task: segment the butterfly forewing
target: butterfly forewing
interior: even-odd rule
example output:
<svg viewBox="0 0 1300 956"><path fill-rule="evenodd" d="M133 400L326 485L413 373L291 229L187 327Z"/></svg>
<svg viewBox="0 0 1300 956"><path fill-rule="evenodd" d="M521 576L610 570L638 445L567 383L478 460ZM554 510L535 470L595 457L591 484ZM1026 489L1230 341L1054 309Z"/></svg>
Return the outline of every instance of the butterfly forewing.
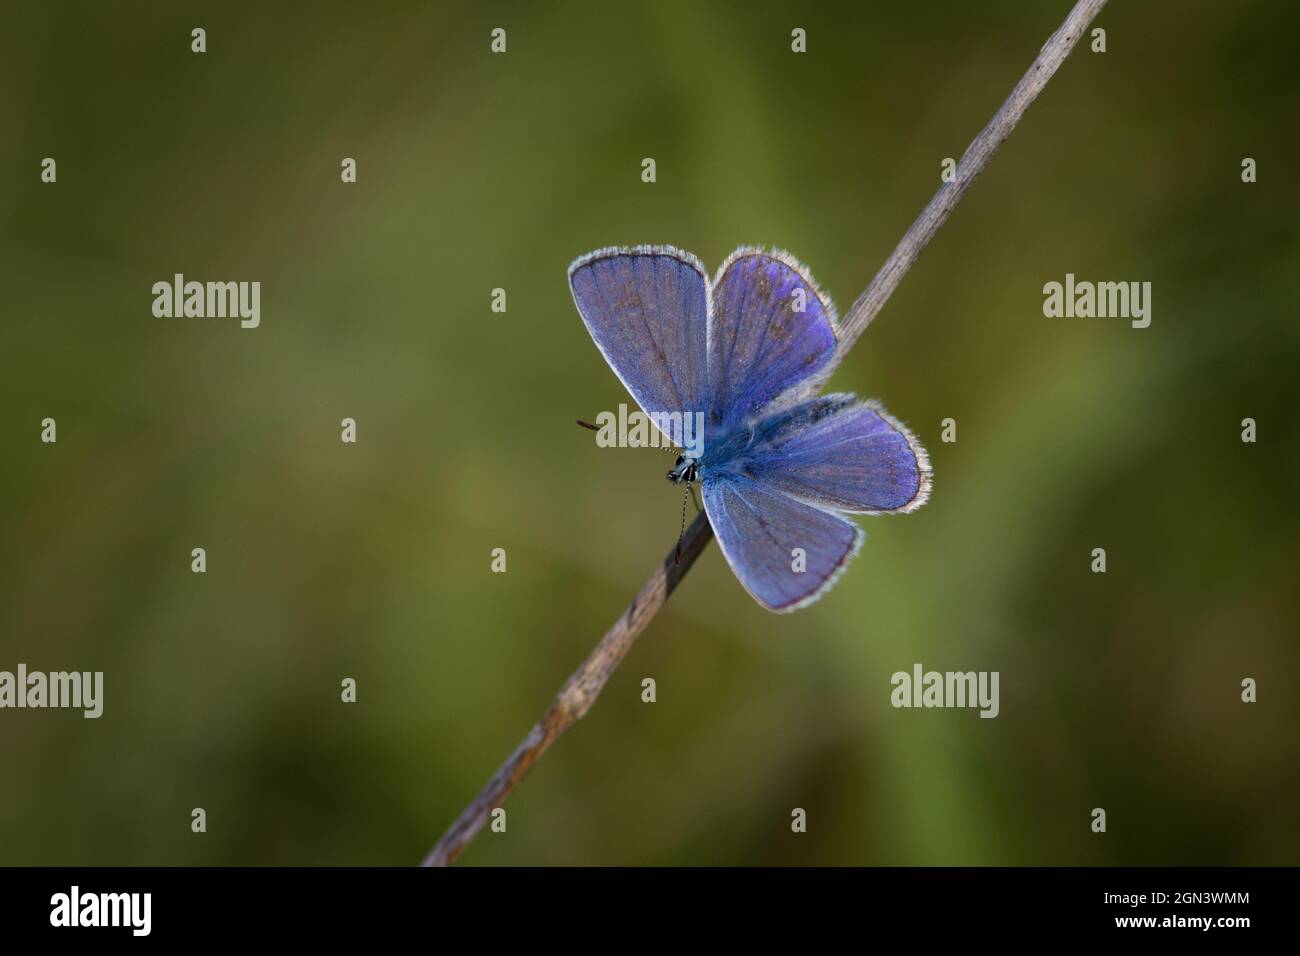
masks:
<svg viewBox="0 0 1300 956"><path fill-rule="evenodd" d="M646 413L696 412L705 410L705 391L708 301L707 280L699 261L689 254L667 247L608 248L581 258L570 267L570 285L576 305L594 341L619 379ZM679 436L668 436L679 443Z"/></svg>
<svg viewBox="0 0 1300 956"><path fill-rule="evenodd" d="M724 264L714 286L708 350L709 422L715 431L726 432L754 416L777 397L797 388L812 386L816 373L827 365L835 352L836 343L831 306L802 268L790 257L741 249Z"/></svg>

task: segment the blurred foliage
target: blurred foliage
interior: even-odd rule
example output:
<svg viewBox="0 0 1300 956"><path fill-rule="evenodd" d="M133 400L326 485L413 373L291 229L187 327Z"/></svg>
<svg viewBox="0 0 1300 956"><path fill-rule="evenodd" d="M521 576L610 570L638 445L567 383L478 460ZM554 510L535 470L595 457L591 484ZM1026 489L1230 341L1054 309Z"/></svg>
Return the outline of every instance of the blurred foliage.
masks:
<svg viewBox="0 0 1300 956"><path fill-rule="evenodd" d="M1009 91L1070 4L989 3L313 4L12 3L0 47L0 256L4 277L0 668L105 670L106 713L0 711L0 863L329 864L415 863L503 759L673 542L681 499L663 480L663 452L599 449L572 421L629 400L580 325L564 280L571 258L609 243L673 242L714 264L740 243L789 248L846 309L939 184L940 159L959 155ZM1298 860L1297 540L1297 262L1295 4L1111 3L1105 55L1079 46L831 383L882 400L927 443L937 469L933 502L911 517L868 519L865 549L830 596L805 612L774 617L755 606L711 547L584 720L555 746L508 804L509 833L479 837L464 864L1279 863ZM918 661L928 668L1001 671L1001 716L891 709L889 675ZM262 327L152 317L150 285L178 271L191 278L262 281ZM1153 282L1153 324L1043 318L1041 287L1064 276ZM487 53L493 26L508 28L508 54ZM1259 704L1239 702L1241 677L1259 680ZM58 445L38 443L43 417L58 419ZM491 548L508 549L508 573L488 573ZM38 182L42 157L58 159L57 185ZM360 423L355 447L338 441L343 416ZM343 156L358 159L359 183L339 183ZM1258 159L1259 183L1241 184L1241 157ZM339 703L342 677L358 679L359 702ZM1105 837L1088 831L1094 806L1110 814ZM207 54L189 52L191 27L207 29ZM1244 416L1259 421L1258 444L1238 440ZM658 703L639 702L642 677L657 678ZM809 53L790 53L792 27L807 29ZM959 442L940 444L939 422L956 418ZM1096 546L1108 549L1108 574L1088 572ZM207 808L208 833L189 833L194 806ZM195 546L208 549L207 575L189 572ZM487 308L496 286L509 290L505 316ZM788 828L794 806L808 810L808 834ZM644 156L657 159L658 183L639 182Z"/></svg>

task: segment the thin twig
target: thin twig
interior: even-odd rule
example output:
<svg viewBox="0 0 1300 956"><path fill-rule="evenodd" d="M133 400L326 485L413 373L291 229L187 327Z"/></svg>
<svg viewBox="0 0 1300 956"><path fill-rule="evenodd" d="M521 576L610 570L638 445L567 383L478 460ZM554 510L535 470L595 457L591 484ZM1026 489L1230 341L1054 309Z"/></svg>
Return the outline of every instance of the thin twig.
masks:
<svg viewBox="0 0 1300 956"><path fill-rule="evenodd" d="M1107 0L1078 0L1066 19L1044 44L1035 60L990 121L970 144L957 165L953 181L944 183L912 225L866 289L845 315L841 323L838 348L833 364L837 365L881 310L904 276L949 216L976 177L985 169L995 152L1010 135L1026 111L1067 57L1092 20L1105 4Z"/></svg>
<svg viewBox="0 0 1300 956"><path fill-rule="evenodd" d="M552 705L468 807L447 830L424 861L427 867L452 863L553 742L589 710L617 666L713 537L707 516L701 512L687 530L678 547L671 550L618 620L612 625L589 656L569 678ZM840 327L840 343L834 360L837 365L877 314L973 182L1018 123L1025 112L1063 62L1107 0L1078 0L1060 28L1049 38L1030 67L986 127L975 137L958 164L953 181L944 183L909 229L862 295L849 310Z"/></svg>
<svg viewBox="0 0 1300 956"><path fill-rule="evenodd" d="M536 761L560 734L587 713L613 672L626 655L633 643L655 615L713 537L712 528L702 511L686 531L677 547L668 554L618 620L612 625L586 660L569 678L548 710L474 800L445 833L424 861L425 866L446 865L453 861L483 826L493 810L502 803Z"/></svg>

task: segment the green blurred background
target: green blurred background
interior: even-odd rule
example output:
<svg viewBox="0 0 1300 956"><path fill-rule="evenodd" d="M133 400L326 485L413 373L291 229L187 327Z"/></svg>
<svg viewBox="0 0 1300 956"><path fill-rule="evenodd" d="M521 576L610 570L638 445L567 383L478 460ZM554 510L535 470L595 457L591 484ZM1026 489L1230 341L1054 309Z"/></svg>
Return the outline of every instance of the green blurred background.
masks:
<svg viewBox="0 0 1300 956"><path fill-rule="evenodd" d="M0 46L0 269L3 273L0 668L104 670L105 713L0 710L0 864L407 864L416 862L505 757L673 543L681 504L661 451L601 449L571 422L629 400L582 328L564 279L571 258L609 243L676 243L713 265L740 243L789 248L846 309L938 186L941 158L959 155L1007 94L1070 4L997 3L310 4L8 4ZM1102 12L1109 52L1079 46L831 382L882 401L927 443L937 471L933 501L914 516L868 519L865 550L825 600L793 616L768 615L743 592L713 545L642 638L588 717L558 742L508 803L508 832L481 834L463 864L1238 864L1300 861L1296 419L1298 238L1296 4L1122 1ZM889 675L912 667L1001 671L1001 716L891 708ZM1152 281L1153 325L1043 318L1041 287L1069 271L1083 279ZM263 324L153 318L151 285L178 272L199 280L261 280ZM359 183L340 183L341 158L357 158ZM508 29L508 54L487 51L495 26ZM58 419L57 445L39 443L43 417ZM358 444L340 443L341 418L358 420ZM1089 573L1092 548L1107 548L1109 572ZM190 833L190 808L207 809L208 833ZM958 420L958 443L939 443L942 418ZM38 180L43 157L58 160L58 184ZM1258 160L1258 184L1240 182L1242 157ZM508 573L489 573L494 547L508 549ZM1239 701L1245 676L1259 681L1259 703ZM507 288L508 313L489 311L492 288ZM789 51L793 27L807 29L808 54ZM808 810L808 833L791 833L791 808ZM1107 809L1108 833L1090 832L1091 808ZM340 702L342 678L358 680L358 703ZM206 28L208 53L189 52L194 26ZM202 546L209 571L190 573L190 549ZM1245 416L1258 420L1258 443L1239 440ZM658 703L639 701L645 676L657 679ZM657 159L658 182L639 181L645 156Z"/></svg>

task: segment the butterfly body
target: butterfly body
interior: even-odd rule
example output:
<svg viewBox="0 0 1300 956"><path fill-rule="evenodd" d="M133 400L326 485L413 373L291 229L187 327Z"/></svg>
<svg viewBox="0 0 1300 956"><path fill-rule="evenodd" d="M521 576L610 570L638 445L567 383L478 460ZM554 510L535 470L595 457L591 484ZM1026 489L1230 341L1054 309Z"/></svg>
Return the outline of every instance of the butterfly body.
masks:
<svg viewBox="0 0 1300 956"><path fill-rule="evenodd" d="M699 479L700 459L684 455L678 457L673 469L667 475L668 480L674 483L693 483Z"/></svg>
<svg viewBox="0 0 1300 956"><path fill-rule="evenodd" d="M769 610L786 611L810 604L828 589L863 542L863 531L841 515L899 513L916 509L929 497L930 467L924 450L912 434L878 405L844 394L817 395L838 348L833 307L801 265L784 253L743 248L730 255L710 284L698 259L671 246L599 249L570 266L570 283L576 305L601 353L645 412L665 422L698 415L705 421L703 438L678 459L667 478L676 483L700 481L705 510L727 560L745 588ZM685 447L680 435L667 438Z"/></svg>

